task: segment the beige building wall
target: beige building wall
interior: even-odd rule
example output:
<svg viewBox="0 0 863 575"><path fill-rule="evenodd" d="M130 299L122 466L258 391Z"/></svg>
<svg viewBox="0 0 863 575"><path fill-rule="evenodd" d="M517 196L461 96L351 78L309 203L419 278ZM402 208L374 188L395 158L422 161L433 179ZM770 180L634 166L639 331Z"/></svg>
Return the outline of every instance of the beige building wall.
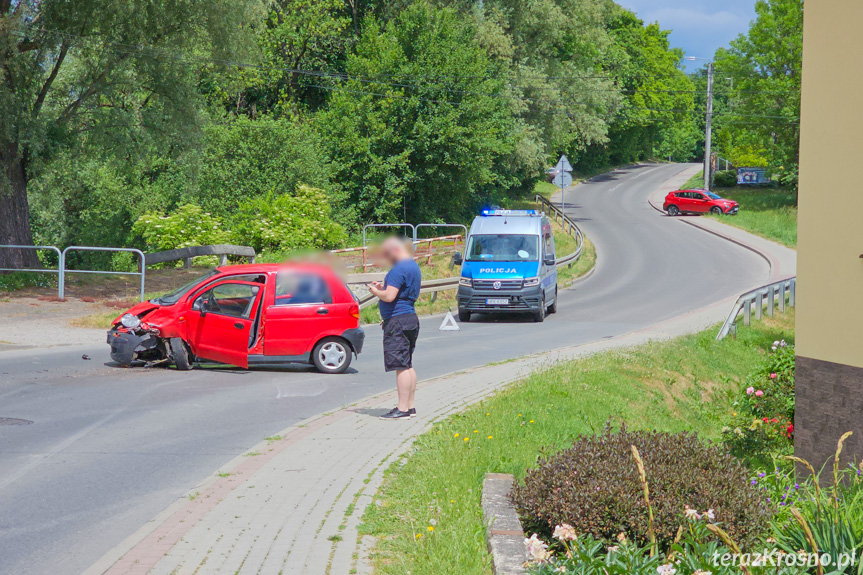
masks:
<svg viewBox="0 0 863 575"><path fill-rule="evenodd" d="M806 0L804 12L803 70L797 284L795 453L819 467L832 458L838 438L847 431L855 432L846 443L846 457L863 459L863 259L859 259L863 249L863 33L859 27L863 19L863 0Z"/></svg>
<svg viewBox="0 0 863 575"><path fill-rule="evenodd" d="M798 262L797 353L801 356L863 368L863 260L859 257L863 252L863 30L863 0L806 0L804 16L804 34L800 182L798 234Z"/></svg>

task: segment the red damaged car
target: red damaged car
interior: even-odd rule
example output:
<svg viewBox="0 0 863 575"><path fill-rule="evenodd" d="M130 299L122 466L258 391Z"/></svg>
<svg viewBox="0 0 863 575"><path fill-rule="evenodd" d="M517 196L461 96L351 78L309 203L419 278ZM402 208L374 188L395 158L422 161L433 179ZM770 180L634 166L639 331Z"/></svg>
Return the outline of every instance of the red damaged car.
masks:
<svg viewBox="0 0 863 575"><path fill-rule="evenodd" d="M363 351L364 331L359 326L360 309L356 298L333 271L321 264L255 264L218 267L192 282L164 296L136 305L115 320L107 338L113 360L123 366L138 364L150 366L173 363L178 369L189 370L197 359L241 366L280 366L293 363L311 363L322 373L342 373L348 369L353 356Z"/></svg>
<svg viewBox="0 0 863 575"><path fill-rule="evenodd" d="M665 199L663 208L669 216L676 216L683 213L693 214L708 213L719 215L725 214L734 215L738 214L739 206L736 201L722 198L715 193L703 190L680 190L668 194Z"/></svg>

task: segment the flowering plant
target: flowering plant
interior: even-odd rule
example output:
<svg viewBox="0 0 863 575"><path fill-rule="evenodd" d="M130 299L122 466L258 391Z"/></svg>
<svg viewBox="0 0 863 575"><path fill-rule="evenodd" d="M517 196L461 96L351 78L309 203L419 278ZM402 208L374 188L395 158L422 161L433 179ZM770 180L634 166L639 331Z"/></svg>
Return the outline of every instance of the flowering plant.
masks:
<svg viewBox="0 0 863 575"><path fill-rule="evenodd" d="M530 553L530 572L535 575L555 575L559 573L573 575L739 575L744 572L753 575L802 575L807 570L800 566L749 565L745 572L738 566L721 564L717 558L728 557L736 551L712 533L717 527L710 518L711 510L701 512L687 507L684 512L675 542L666 553L653 553L650 545L639 546L622 533L618 535L614 544L596 539L590 535L582 535L571 538L556 538L561 553L553 554L548 551L548 546L528 545L528 549L535 549L539 554ZM539 539L535 533L527 542ZM559 528L573 529L562 524Z"/></svg>
<svg viewBox="0 0 863 575"><path fill-rule="evenodd" d="M759 369L746 380L741 397L733 403L735 411L722 430L723 439L735 456L765 459L771 453L788 453L793 445L794 391L794 347L783 340L774 341L768 354Z"/></svg>

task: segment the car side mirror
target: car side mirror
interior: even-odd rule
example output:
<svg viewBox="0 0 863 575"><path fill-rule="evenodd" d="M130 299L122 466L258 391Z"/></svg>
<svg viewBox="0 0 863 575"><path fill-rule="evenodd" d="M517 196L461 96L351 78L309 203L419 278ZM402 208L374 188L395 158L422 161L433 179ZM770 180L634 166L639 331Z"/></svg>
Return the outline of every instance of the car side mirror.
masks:
<svg viewBox="0 0 863 575"><path fill-rule="evenodd" d="M206 314L206 303L203 296L198 296L193 303L192 308L193 311L198 311L202 316Z"/></svg>
<svg viewBox="0 0 863 575"><path fill-rule="evenodd" d="M455 252L452 257L452 261L454 265L462 265L463 263L463 257L462 253L458 252Z"/></svg>
<svg viewBox="0 0 863 575"><path fill-rule="evenodd" d="M556 261L556 258L552 255L548 256L546 256L544 260L544 264L548 266L554 266Z"/></svg>

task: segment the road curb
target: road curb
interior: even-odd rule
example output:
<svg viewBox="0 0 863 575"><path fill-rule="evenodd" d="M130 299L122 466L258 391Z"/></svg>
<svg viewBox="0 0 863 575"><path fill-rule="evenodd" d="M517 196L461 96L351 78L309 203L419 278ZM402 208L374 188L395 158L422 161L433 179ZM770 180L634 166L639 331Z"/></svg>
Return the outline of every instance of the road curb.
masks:
<svg viewBox="0 0 863 575"><path fill-rule="evenodd" d="M488 549L492 559L492 570L495 575L522 575L526 573L524 565L527 558L524 543L525 535L510 495L514 482L514 477L510 474L489 473L484 477L481 499Z"/></svg>

